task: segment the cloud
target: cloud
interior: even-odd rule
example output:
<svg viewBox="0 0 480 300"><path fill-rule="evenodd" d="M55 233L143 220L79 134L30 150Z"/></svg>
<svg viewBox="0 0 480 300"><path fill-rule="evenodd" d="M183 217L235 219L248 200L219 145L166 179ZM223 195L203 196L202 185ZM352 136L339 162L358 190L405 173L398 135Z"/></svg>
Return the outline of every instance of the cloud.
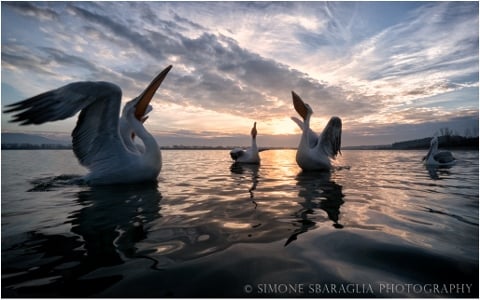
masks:
<svg viewBox="0 0 480 300"><path fill-rule="evenodd" d="M154 101L158 108L152 117L165 118L168 122L151 122L159 130L177 130L182 125L188 130L222 133L218 125L233 119L233 126L224 125L226 132L244 132L253 120L260 120L272 126L297 113L292 108L290 91L295 90L315 111L312 127L319 131L330 116L337 115L342 117L347 132L374 126L428 123L430 113L450 119L478 111L478 94L473 87L478 87L478 2L400 3L381 3L227 2L223 3L195 2L70 2L66 3L44 2L6 2L2 14L7 26L14 20L25 26L25 30L2 31L2 81L23 91L39 92L76 80L104 80L113 82L122 87L125 100L137 96L156 74L169 64L174 66ZM368 11L372 4L393 16L388 20ZM454 108L453 98L462 95L462 108ZM177 110L186 119L177 121L171 114ZM209 120L198 130L193 130L202 119ZM407 10L398 16L390 11L400 8Z"/></svg>
<svg viewBox="0 0 480 300"><path fill-rule="evenodd" d="M59 17L59 14L53 10L46 8L34 5L33 3L27 2L5 2L4 4L11 8L20 14L29 17L33 17L43 21L58 21Z"/></svg>
<svg viewBox="0 0 480 300"><path fill-rule="evenodd" d="M33 53L26 47L22 45L16 44L8 44L2 46L2 68L13 70L29 70L40 73L46 75L53 76L54 72L45 67L45 60L37 56Z"/></svg>
<svg viewBox="0 0 480 300"><path fill-rule="evenodd" d="M430 85L435 84L442 85L454 82L459 75L478 73L478 17L468 11L469 4L464 5L448 2L427 5L419 7L411 17L404 22L388 28L352 48L352 58L349 63L337 72L342 73L357 74L359 84L366 86L371 90L376 90L383 93L394 84L397 90L407 95L419 85Z"/></svg>

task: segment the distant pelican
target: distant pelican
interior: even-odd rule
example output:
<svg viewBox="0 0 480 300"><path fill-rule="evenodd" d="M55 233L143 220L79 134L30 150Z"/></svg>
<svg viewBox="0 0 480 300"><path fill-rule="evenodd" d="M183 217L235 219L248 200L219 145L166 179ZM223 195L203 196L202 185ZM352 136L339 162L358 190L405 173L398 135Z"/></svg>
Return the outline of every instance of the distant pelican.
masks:
<svg viewBox="0 0 480 300"><path fill-rule="evenodd" d="M130 183L149 181L155 181L161 169L162 163L161 152L154 137L144 128L143 123L151 109L150 102L162 82L166 77L172 66L169 66L157 75L141 95L126 104L119 119L122 91L117 85L107 82L74 82L59 88L7 106L6 113L17 112L11 122L21 122L20 125L37 124L66 119L81 111L72 134L72 142L73 150L81 165L89 169L90 173L83 177L84 182L91 185ZM143 142L143 147L137 147L132 140L136 134Z"/></svg>
<svg viewBox="0 0 480 300"><path fill-rule="evenodd" d="M453 156L451 152L447 151L438 152L438 141L437 137L433 137L430 143L430 148L427 154L422 160L426 166L450 166L456 163L456 159Z"/></svg>
<svg viewBox="0 0 480 300"><path fill-rule="evenodd" d="M251 147L250 147L246 149L238 148L234 148L230 153L231 158L237 163L260 164L259 150L258 149L256 142L257 131L256 127L256 123L255 121L251 131L252 142Z"/></svg>
<svg viewBox="0 0 480 300"><path fill-rule="evenodd" d="M302 136L297 150L296 157L297 164L305 171L320 170L331 170L331 164L330 159L334 159L340 153L341 142L342 122L339 117L331 117L327 125L320 136L317 136L310 128L310 119L313 113L313 111L310 106L301 99L296 93L292 91L293 103L295 109L303 119L303 122L297 118L292 117L292 120L295 121L302 130Z"/></svg>

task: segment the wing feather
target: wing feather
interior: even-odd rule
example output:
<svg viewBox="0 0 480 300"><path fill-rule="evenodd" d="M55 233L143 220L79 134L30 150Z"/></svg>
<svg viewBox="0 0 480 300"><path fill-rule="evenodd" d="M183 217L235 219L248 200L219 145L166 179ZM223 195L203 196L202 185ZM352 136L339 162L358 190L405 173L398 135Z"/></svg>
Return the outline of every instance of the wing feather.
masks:
<svg viewBox="0 0 480 300"><path fill-rule="evenodd" d="M314 148L317 144L318 140L318 137L316 133L310 128L308 130L308 136L309 144L310 148ZM303 132L304 129L304 125L303 121L302 121L296 117L291 117L291 118L299 127Z"/></svg>
<svg viewBox="0 0 480 300"><path fill-rule="evenodd" d="M442 151L444 152L439 152L434 155L434 159L440 163L449 163L455 160L451 152Z"/></svg>
<svg viewBox="0 0 480 300"><path fill-rule="evenodd" d="M320 145L323 150L329 157L335 158L339 153L341 154L340 147L341 149L341 143L342 123L341 119L337 117L332 117L329 121L327 125L320 136Z"/></svg>
<svg viewBox="0 0 480 300"><path fill-rule="evenodd" d="M241 148L235 148L230 151L230 155L233 160L236 160L245 154L245 150Z"/></svg>
<svg viewBox="0 0 480 300"><path fill-rule="evenodd" d="M7 106L6 113L16 112L11 122L18 122L22 125L37 124L66 119L81 111L75 128L72 133L72 141L73 151L82 165L92 169L100 162L107 160L109 156L116 153L120 154L124 148L118 132L118 126L122 91L117 85L106 82L75 82Z"/></svg>

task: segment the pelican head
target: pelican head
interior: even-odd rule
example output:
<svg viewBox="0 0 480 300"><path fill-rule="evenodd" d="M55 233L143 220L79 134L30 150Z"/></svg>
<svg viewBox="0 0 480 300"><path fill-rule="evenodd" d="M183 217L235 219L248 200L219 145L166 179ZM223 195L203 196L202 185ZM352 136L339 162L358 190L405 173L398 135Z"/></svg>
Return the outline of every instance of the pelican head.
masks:
<svg viewBox="0 0 480 300"><path fill-rule="evenodd" d="M142 114L137 108L137 104L139 101L139 97L137 97L132 100L128 101L124 106L122 112L122 119L126 120L128 114L132 114L133 113L137 117L137 111L140 118L136 118L141 122L145 122L148 118L148 115L153 109L152 105L148 104L145 108L145 110Z"/></svg>
<svg viewBox="0 0 480 300"><path fill-rule="evenodd" d="M423 157L422 161L428 160L427 159L431 156L432 156L436 154L438 150L438 138L434 136L430 142L430 147L428 152L426 156Z"/></svg>
<svg viewBox="0 0 480 300"><path fill-rule="evenodd" d="M173 65L170 65L157 75L142 93L137 97L131 101L135 108L135 117L139 120L143 122L149 117L145 116L151 111L150 101L151 101L155 93L171 69Z"/></svg>
<svg viewBox="0 0 480 300"><path fill-rule="evenodd" d="M133 113L137 119L143 123L148 119L148 115L153 109L150 103L154 95L172 67L172 65L170 65L157 75L142 93L138 96L132 100L126 103L122 111L122 116L120 119L120 131L125 140L129 135L132 140L135 136L132 129L128 124L126 120L129 114Z"/></svg>
<svg viewBox="0 0 480 300"><path fill-rule="evenodd" d="M255 121L254 124L251 130L251 134L252 138L256 138L257 134L256 123Z"/></svg>
<svg viewBox="0 0 480 300"><path fill-rule="evenodd" d="M293 103L294 107L297 112L304 120L309 116L313 114L313 111L309 104L305 103L304 102L294 91L292 91L292 95Z"/></svg>
<svg viewBox="0 0 480 300"><path fill-rule="evenodd" d="M303 122L297 118L293 117L292 118L302 130L302 134L297 151L296 158L297 164L304 170L331 170L331 164L330 159L334 159L340 153L341 142L342 122L339 117L332 117L320 135L317 135L310 127L310 118L313 113L313 111L309 104L305 103L296 93L292 91L293 105L298 114L303 118Z"/></svg>

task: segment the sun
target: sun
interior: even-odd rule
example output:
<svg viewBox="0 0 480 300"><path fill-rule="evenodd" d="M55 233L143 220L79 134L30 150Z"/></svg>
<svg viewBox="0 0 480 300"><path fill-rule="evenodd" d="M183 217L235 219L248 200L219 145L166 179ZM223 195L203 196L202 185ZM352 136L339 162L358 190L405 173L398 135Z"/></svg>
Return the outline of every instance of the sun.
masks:
<svg viewBox="0 0 480 300"><path fill-rule="evenodd" d="M298 126L288 117L284 118L273 119L263 123L262 126L263 127L262 131L274 135L292 134L296 134L300 131L299 130Z"/></svg>

